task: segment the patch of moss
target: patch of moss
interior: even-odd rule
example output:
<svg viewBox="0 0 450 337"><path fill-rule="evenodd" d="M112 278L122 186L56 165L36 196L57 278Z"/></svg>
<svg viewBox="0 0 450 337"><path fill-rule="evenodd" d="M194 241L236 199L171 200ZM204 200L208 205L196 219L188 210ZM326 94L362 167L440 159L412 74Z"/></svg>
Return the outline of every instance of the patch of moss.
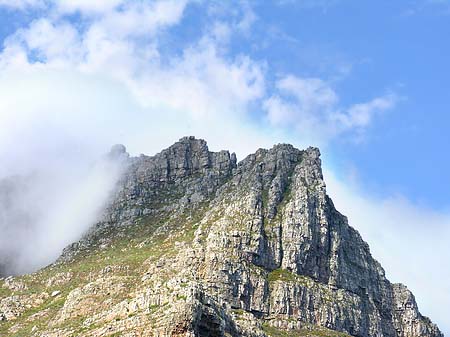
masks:
<svg viewBox="0 0 450 337"><path fill-rule="evenodd" d="M123 333L121 332L116 332L112 334L111 333L110 337L119 337L123 335Z"/></svg>
<svg viewBox="0 0 450 337"><path fill-rule="evenodd" d="M265 188L262 192L262 201L263 207L267 207L268 205L269 200L268 195L268 190L266 189Z"/></svg>
<svg viewBox="0 0 450 337"><path fill-rule="evenodd" d="M245 311L242 309L232 309L233 313L239 316L242 316L243 315Z"/></svg>
<svg viewBox="0 0 450 337"><path fill-rule="evenodd" d="M159 307L159 305L157 304L152 304L150 305L149 306L149 310L153 311L154 310L158 309Z"/></svg>
<svg viewBox="0 0 450 337"><path fill-rule="evenodd" d="M268 274L268 279L269 283L272 283L276 281L291 282L295 282L304 281L301 283L306 283L302 276L296 274L286 269L279 268L272 271Z"/></svg>
<svg viewBox="0 0 450 337"><path fill-rule="evenodd" d="M282 329L271 326L267 323L263 323L263 330L268 336L273 337L351 337L344 333L317 326L306 324L304 328L293 330Z"/></svg>
<svg viewBox="0 0 450 337"><path fill-rule="evenodd" d="M177 293L177 299L186 301L187 297L184 295L178 295Z"/></svg>
<svg viewBox="0 0 450 337"><path fill-rule="evenodd" d="M329 289L327 285L321 283L307 276L303 275L299 275L292 272L288 270L279 268L270 272L267 277L270 286L273 286L273 283L277 282L277 281L293 283L307 288L314 289L324 302L333 303L339 302L341 300L334 296L332 290Z"/></svg>
<svg viewBox="0 0 450 337"><path fill-rule="evenodd" d="M3 281L0 285L0 299L5 298L11 296L12 292L11 290L5 287L3 287Z"/></svg>

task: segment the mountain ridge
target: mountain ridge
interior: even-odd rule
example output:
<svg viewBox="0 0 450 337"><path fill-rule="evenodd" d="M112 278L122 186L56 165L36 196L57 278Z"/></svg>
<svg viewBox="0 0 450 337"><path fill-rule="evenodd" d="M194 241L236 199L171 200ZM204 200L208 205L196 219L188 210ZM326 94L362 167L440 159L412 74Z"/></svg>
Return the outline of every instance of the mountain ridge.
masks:
<svg viewBox="0 0 450 337"><path fill-rule="evenodd" d="M110 155L124 157L128 166L102 218L77 242L66 248L57 263L33 275L3 280L2 288L11 290L0 302L0 330L28 330L36 336L96 336L117 334L127 336L329 336L426 337L443 336L437 327L419 312L414 297L405 286L391 283L386 279L383 268L370 254L370 250L357 231L348 225L347 218L338 212L327 194L321 170L320 151L316 148L299 150L288 144L279 144L268 150L260 149L238 163L235 155L226 151L210 152L205 141L194 137L186 137L154 156L129 157L124 146L115 146ZM39 312L48 310L48 327L19 322L32 316L25 310L12 310L11 296L15 290L29 302L32 295L43 296L39 305L27 304ZM49 293L56 284L67 289L53 298ZM111 293L116 294L119 300L111 299ZM73 326L75 317L79 324Z"/></svg>

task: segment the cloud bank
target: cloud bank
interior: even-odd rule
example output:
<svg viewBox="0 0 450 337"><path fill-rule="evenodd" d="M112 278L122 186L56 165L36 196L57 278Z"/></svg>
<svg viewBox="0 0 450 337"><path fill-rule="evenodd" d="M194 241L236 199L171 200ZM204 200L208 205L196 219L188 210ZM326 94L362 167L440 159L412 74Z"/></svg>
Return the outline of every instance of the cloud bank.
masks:
<svg viewBox="0 0 450 337"><path fill-rule="evenodd" d="M84 167L80 164L73 166L73 172L69 170L65 162L63 167L58 167L54 163L45 169L24 175L9 176L0 180L0 230L2 234L0 238L0 272L5 275L26 273L37 269L57 259L64 247L80 236L94 221L100 217L103 209L124 167L122 163L105 158L88 167Z"/></svg>

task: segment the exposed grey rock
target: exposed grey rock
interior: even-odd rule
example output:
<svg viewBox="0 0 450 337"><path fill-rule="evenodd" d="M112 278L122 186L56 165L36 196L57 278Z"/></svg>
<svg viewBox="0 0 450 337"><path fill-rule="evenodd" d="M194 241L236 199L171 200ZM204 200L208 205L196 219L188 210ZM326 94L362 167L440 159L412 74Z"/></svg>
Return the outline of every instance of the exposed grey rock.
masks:
<svg viewBox="0 0 450 337"><path fill-rule="evenodd" d="M440 334L439 330L428 318L421 315L414 297L412 293L408 290L406 286L402 284L393 284L394 303L393 303L395 315L394 316L394 325L399 335L406 336L439 336Z"/></svg>
<svg viewBox="0 0 450 337"><path fill-rule="evenodd" d="M55 297L59 295L61 292L59 290L55 290L57 291L54 291L51 293L51 297Z"/></svg>

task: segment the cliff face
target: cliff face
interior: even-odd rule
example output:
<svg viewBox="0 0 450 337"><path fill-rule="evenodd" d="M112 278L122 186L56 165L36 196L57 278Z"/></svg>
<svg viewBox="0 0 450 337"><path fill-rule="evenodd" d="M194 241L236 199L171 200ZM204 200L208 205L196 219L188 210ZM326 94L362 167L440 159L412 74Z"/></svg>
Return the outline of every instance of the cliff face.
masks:
<svg viewBox="0 0 450 337"><path fill-rule="evenodd" d="M429 337L443 336L435 325L419 313L414 297L405 286L388 282L380 264L372 258L368 246L337 210L327 195L322 175L319 149L312 148L302 151L288 145L277 145L269 150L260 149L237 164L235 155L225 151L215 153L209 151L204 141L189 136L153 157L128 158L128 170L120 182L102 221L98 223L78 242L67 248L57 263L35 274L22 278L9 278L3 281L0 305L0 330L12 334L26 331L35 336L102 336L106 335L145 336L311 336ZM124 154L124 148L116 147L113 155Z"/></svg>

